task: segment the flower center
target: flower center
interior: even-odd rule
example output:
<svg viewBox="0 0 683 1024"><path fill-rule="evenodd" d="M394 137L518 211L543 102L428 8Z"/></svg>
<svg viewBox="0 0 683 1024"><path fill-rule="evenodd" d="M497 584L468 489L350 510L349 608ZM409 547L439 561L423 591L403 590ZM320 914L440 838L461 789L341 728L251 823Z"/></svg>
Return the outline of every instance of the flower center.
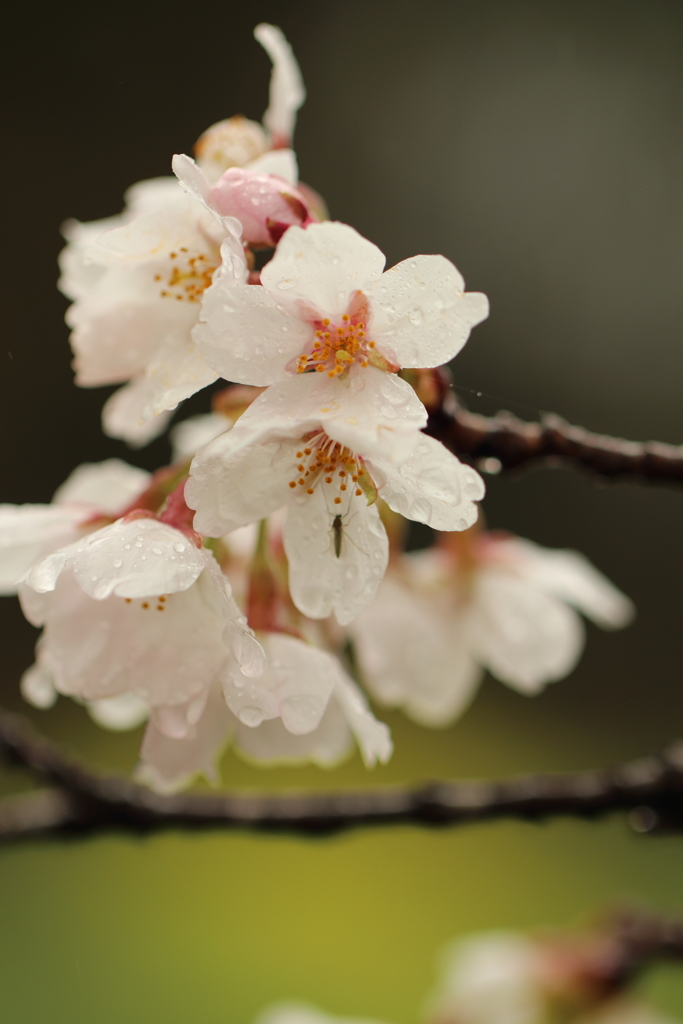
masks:
<svg viewBox="0 0 683 1024"><path fill-rule="evenodd" d="M343 494L349 490L356 496L363 495L362 479L367 475L361 460L346 448L335 442L322 433L311 439L307 446L296 452L297 463L296 467L297 475L289 481L289 487L312 495L317 482L322 481L335 493L333 499L334 504L341 505L344 499Z"/></svg>
<svg viewBox="0 0 683 1024"><path fill-rule="evenodd" d="M164 283L160 293L161 297L194 303L200 302L204 291L210 286L214 272L218 266L210 257L202 253L190 255L189 249L182 247L177 252L173 251L168 255L171 263L167 276L161 273L155 275L155 281Z"/></svg>
<svg viewBox="0 0 683 1024"><path fill-rule="evenodd" d="M326 371L330 379L340 375L356 363L363 367L369 366L371 352L375 347L375 342L367 338L364 322L358 317L343 314L341 326L333 325L329 319L323 319L315 333L315 338L311 350L303 353L298 357L297 372L301 373L313 370L321 373Z"/></svg>

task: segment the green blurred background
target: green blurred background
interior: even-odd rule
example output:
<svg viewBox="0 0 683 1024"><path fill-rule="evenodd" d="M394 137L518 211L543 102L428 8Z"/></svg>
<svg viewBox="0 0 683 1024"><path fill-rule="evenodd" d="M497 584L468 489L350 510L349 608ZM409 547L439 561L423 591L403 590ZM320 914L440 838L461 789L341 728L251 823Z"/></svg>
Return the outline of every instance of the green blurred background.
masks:
<svg viewBox="0 0 683 1024"><path fill-rule="evenodd" d="M71 215L86 220L116 212L129 183L168 172L170 153L187 151L205 126L236 111L259 119L267 100L268 61L250 35L259 19L279 23L294 44L310 91L295 137L303 179L324 194L334 217L350 222L384 249L390 264L418 252L443 252L457 263L471 288L488 292L493 312L455 363L456 381L471 408L487 413L503 406L532 419L544 408L606 433L679 442L682 350L683 6L679 0L451 0L222 4L60 4L44 10L14 6L5 35L5 250L7 255L0 408L4 501L46 501L76 463L117 455L150 469L168 457L164 441L134 454L98 433L104 392L73 389L61 300L54 287L59 222ZM683 911L682 839L637 837L617 818L599 824L491 825L441 832L400 829L311 842L230 834L39 844L0 851L0 1021L10 1024L247 1023L268 1000L297 997L338 1012L407 1023L416 1019L440 944L472 929L577 924L613 900L632 898ZM622 483L605 486L563 469L490 480L485 509L489 523L551 546L579 547L637 602L639 620L622 635L590 630L586 654L573 675L531 702L488 679L471 711L452 729L431 733L389 715L398 750L389 765L367 776L357 758L335 772L255 770L227 754L223 781L239 787L346 786L596 766L653 750L682 734L680 496L673 490ZM64 700L52 712L30 714L42 729L98 768L130 770L140 737L104 734ZM31 659L35 635L11 599L0 604L4 662L2 704L19 709L18 678ZM661 1004L683 1016L683 972L658 970L646 982ZM28 784L19 772L1 776L2 793ZM201 410L206 397L198 396L180 415Z"/></svg>

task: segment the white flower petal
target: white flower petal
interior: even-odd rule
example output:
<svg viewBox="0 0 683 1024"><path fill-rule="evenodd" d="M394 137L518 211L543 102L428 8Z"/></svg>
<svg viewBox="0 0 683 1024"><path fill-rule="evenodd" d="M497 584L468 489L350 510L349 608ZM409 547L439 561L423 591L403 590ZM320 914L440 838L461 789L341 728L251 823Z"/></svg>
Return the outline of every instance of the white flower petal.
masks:
<svg viewBox="0 0 683 1024"><path fill-rule="evenodd" d="M99 463L88 463L78 466L55 492L52 501L57 504L79 504L88 505L104 513L115 514L130 504L148 485L151 475L144 470L131 466L119 459L113 458Z"/></svg>
<svg viewBox="0 0 683 1024"><path fill-rule="evenodd" d="M235 750L248 760L270 765L284 764L292 765L310 762L325 768L333 767L350 755L353 748L353 735L336 699L332 696L317 728L312 732L296 735L288 731L280 718L267 719L255 729L239 725L235 742Z"/></svg>
<svg viewBox="0 0 683 1024"><path fill-rule="evenodd" d="M39 656L37 661L28 669L24 673L21 679L20 687L23 698L33 706L44 710L53 706L57 700L58 696L50 671L41 664Z"/></svg>
<svg viewBox="0 0 683 1024"><path fill-rule="evenodd" d="M269 92L269 105L263 117L263 124L270 133L276 146L291 141L293 135L297 112L307 97L300 69L289 44L281 30L275 26L263 22L254 29L254 36L267 52L273 64Z"/></svg>
<svg viewBox="0 0 683 1024"><path fill-rule="evenodd" d="M489 567L480 571L477 583L476 612L471 619L472 650L478 660L503 682L526 694L537 694L545 684L566 676L576 664L584 645L584 631L581 619L572 609L552 596L542 593L501 569Z"/></svg>
<svg viewBox="0 0 683 1024"><path fill-rule="evenodd" d="M518 562L524 581L571 604L602 628L620 628L632 621L635 611L632 602L620 591L581 554L570 550L549 550L525 540L516 538L501 542L501 548L509 553L514 562Z"/></svg>
<svg viewBox="0 0 683 1024"><path fill-rule="evenodd" d="M184 154L175 154L172 160L172 168L180 184L185 191L203 205L222 227L238 239L242 233L242 224L237 218L228 216L221 216L211 203L211 185L203 171L192 158Z"/></svg>
<svg viewBox="0 0 683 1024"><path fill-rule="evenodd" d="M292 149L283 148L269 151L246 164L244 169L254 174L264 174L273 175L281 178L289 184L296 186L298 182L298 168L296 156Z"/></svg>
<svg viewBox="0 0 683 1024"><path fill-rule="evenodd" d="M434 367L447 362L458 353L466 341L472 328L488 316L488 301L485 295L477 293L464 293L464 281L455 266L442 255L420 255L404 261L387 271L369 291L370 305L369 333L385 355L398 365L405 367Z"/></svg>
<svg viewBox="0 0 683 1024"><path fill-rule="evenodd" d="M173 462L192 456L201 448L228 430L231 425L230 421L218 412L191 417L175 424L168 434L172 447L172 458Z"/></svg>
<svg viewBox="0 0 683 1024"><path fill-rule="evenodd" d="M451 531L468 529L476 520L479 512L476 504L484 495L484 482L473 468L463 464L440 443L427 435L422 435L406 460L396 463L373 456L369 468L382 497L393 510L410 519L425 523L438 530Z"/></svg>
<svg viewBox="0 0 683 1024"><path fill-rule="evenodd" d="M152 721L148 726L141 749L141 762L136 773L138 778L159 792L173 792L189 784L197 773L203 773L210 781L217 782L216 762L235 728L235 720L226 706L219 688L214 686L210 693L202 716L189 734L181 739L172 739L161 733Z"/></svg>
<svg viewBox="0 0 683 1024"><path fill-rule="evenodd" d="M261 273L261 281L274 300L295 316L307 319L338 318L346 313L352 296L358 291L365 291L380 278L385 262L384 256L378 248L348 225L336 221L310 225L305 229L295 226L289 228L279 243L274 256Z"/></svg>
<svg viewBox="0 0 683 1024"><path fill-rule="evenodd" d="M112 394L103 407L102 418L102 426L104 433L108 436L125 440L132 447L142 447L165 432L172 417L172 412L163 412L149 419L144 419L143 412L153 396L153 390L146 378L137 378Z"/></svg>
<svg viewBox="0 0 683 1024"><path fill-rule="evenodd" d="M230 655L221 637L225 624L224 614L213 611L203 598L202 587L196 586L166 596L164 604L153 599L124 600L114 595L99 601L93 600L81 589L70 572L64 572L53 594L42 595L42 609L36 609L45 625L40 650L41 661L51 673L57 691L88 701L111 697L126 692L133 692L150 705L182 705L202 694ZM27 588L22 588L21 598L23 607Z"/></svg>
<svg viewBox="0 0 683 1024"><path fill-rule="evenodd" d="M87 710L93 720L102 727L114 731L126 731L136 728L148 719L149 711L148 705L135 694L130 692L120 694L114 697L87 703Z"/></svg>
<svg viewBox="0 0 683 1024"><path fill-rule="evenodd" d="M144 401L141 411L141 417L143 421L151 420L169 410L174 410L179 403L217 380L217 374L208 366L199 350L189 337L179 339L170 339L148 364L144 389Z"/></svg>
<svg viewBox="0 0 683 1024"><path fill-rule="evenodd" d="M352 496L346 506L335 506L330 496L328 508L326 486L322 481L315 489L313 495L301 495L290 502L283 533L284 548L289 562L289 586L293 601L302 613L312 618L325 618L333 612L341 625L349 622L372 602L388 564L388 540L376 507L367 505L365 497Z"/></svg>
<svg viewBox="0 0 683 1024"><path fill-rule="evenodd" d="M388 706L401 707L408 716L423 725L434 727L449 725L466 710L478 687L482 673L469 650L466 624L454 614L443 614L433 602L416 590L410 589L397 579L387 576L381 585L376 599L370 607L349 625L348 630L353 640L366 687L377 700Z"/></svg>
<svg viewBox="0 0 683 1024"><path fill-rule="evenodd" d="M81 588L95 600L102 600L115 593L118 597L141 598L187 590L197 579L206 566L201 553L187 537L179 531L153 518L141 518L130 521L121 520L86 537L78 544L72 547L73 573ZM32 586L33 571L26 580Z"/></svg>
<svg viewBox="0 0 683 1024"><path fill-rule="evenodd" d="M200 322L193 331L193 338L209 365L225 379L234 382L265 386L287 378L286 365L301 352L305 344L310 340L313 330L310 324L289 314L259 285L235 288L229 278L216 274L212 284L204 295ZM290 228L283 238L283 242L294 228Z"/></svg>
<svg viewBox="0 0 683 1024"><path fill-rule="evenodd" d="M254 429L267 424L270 435L294 436L300 438L311 431L323 429L329 436L354 452L368 456L375 453L389 457L408 454L420 438L419 429L426 424L426 410L409 385L398 377L370 366L346 377L330 379L325 375L315 373L297 374L265 390L249 407L240 419L241 426Z"/></svg>
<svg viewBox="0 0 683 1024"><path fill-rule="evenodd" d="M273 1005L264 1010L258 1017L255 1024L378 1024L378 1022L356 1018L342 1018L330 1015L312 1006L302 1003L284 1002Z"/></svg>
<svg viewBox="0 0 683 1024"><path fill-rule="evenodd" d="M185 490L185 498L189 507L196 509L195 529L206 536L219 537L240 527L264 518L285 504L290 492L288 483L296 466L296 451L300 441L265 441L258 435L237 425L232 430L217 438L198 452L191 466L191 472Z"/></svg>
<svg viewBox="0 0 683 1024"><path fill-rule="evenodd" d="M317 729L336 682L336 662L332 656L293 637L284 634L270 633L262 636L268 659L267 667L258 680L247 680L229 666L223 677L223 688L227 704L242 724L254 728L267 719L281 718L285 729L295 735L302 735Z"/></svg>
<svg viewBox="0 0 683 1024"><path fill-rule="evenodd" d="M78 525L87 515L87 511L82 508L71 507L67 508L53 505L0 505L0 594L9 595L16 593L17 582L23 578L36 560L45 552L73 541L78 535Z"/></svg>
<svg viewBox="0 0 683 1024"><path fill-rule="evenodd" d="M372 767L378 762L384 764L389 760L393 752L393 745L390 731L387 725L377 720L369 709L366 699L358 687L338 665L338 675L335 696L358 743L366 767Z"/></svg>

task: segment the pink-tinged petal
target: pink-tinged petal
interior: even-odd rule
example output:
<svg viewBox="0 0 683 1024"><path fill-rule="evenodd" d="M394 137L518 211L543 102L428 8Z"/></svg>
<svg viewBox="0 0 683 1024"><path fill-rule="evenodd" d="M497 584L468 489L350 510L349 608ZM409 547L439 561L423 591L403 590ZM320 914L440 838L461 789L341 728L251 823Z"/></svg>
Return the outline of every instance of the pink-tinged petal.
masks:
<svg viewBox="0 0 683 1024"><path fill-rule="evenodd" d="M291 185L296 186L298 182L298 168L296 156L293 150L286 148L271 150L245 165L245 169L253 174L259 174L274 175L282 179Z"/></svg>
<svg viewBox="0 0 683 1024"><path fill-rule="evenodd" d="M78 536L78 525L87 515L83 508L64 508L56 506L36 505L15 506L11 505L0 505L0 594L9 595L16 593L17 584L41 555L71 542Z"/></svg>
<svg viewBox="0 0 683 1024"><path fill-rule="evenodd" d="M288 483L296 466L296 452L299 441L267 441L247 430L236 427L209 444L195 455L185 491L185 498L189 507L196 510L195 527L202 535L218 537L263 518L285 505L290 493Z"/></svg>
<svg viewBox="0 0 683 1024"><path fill-rule="evenodd" d="M478 687L482 672L469 651L466 622L454 614L440 614L432 602L389 574L383 582L374 603L348 626L368 689L375 699L388 706L402 708L407 715L419 723L431 727L446 727L465 711Z"/></svg>
<svg viewBox="0 0 683 1024"><path fill-rule="evenodd" d="M619 590L580 553L569 550L548 550L523 539L514 538L499 542L502 554L520 574L525 582L572 605L602 628L609 629L621 628L632 622L635 612L634 604Z"/></svg>
<svg viewBox="0 0 683 1024"><path fill-rule="evenodd" d="M85 537L79 544L73 546L71 555L74 575L82 589L95 600L103 600L113 594L120 597L141 598L187 590L197 579L205 567L200 551L179 531L151 517L128 521L122 520ZM31 573L26 581L33 586Z"/></svg>
<svg viewBox="0 0 683 1024"><path fill-rule="evenodd" d="M142 447L165 432L172 417L172 411L167 411L146 419L143 414L145 409L152 398L153 390L146 378L135 378L128 384L114 392L106 402L102 411L102 422L103 432L108 436L125 440L132 447Z"/></svg>
<svg viewBox="0 0 683 1024"><path fill-rule="evenodd" d="M392 362L403 367L434 367L447 362L457 354L466 342L472 328L488 316L488 301L485 295L478 293L464 293L464 281L455 266L442 255L420 255L400 263L385 273L369 291L370 309L368 332L383 354Z"/></svg>
<svg viewBox="0 0 683 1024"><path fill-rule="evenodd" d="M583 649L585 638L582 621L576 613L560 600L542 593L513 576L506 570L492 567L481 570L477 584L476 613L472 615L470 624L473 654L498 679L525 694L537 694L548 683L564 677L573 669Z"/></svg>
<svg viewBox="0 0 683 1024"><path fill-rule="evenodd" d="M339 703L358 744L366 767L373 767L378 761L383 764L389 760L393 752L393 745L390 731L387 725L377 720L372 713L362 692L338 665L338 677L335 692L335 698Z"/></svg>
<svg viewBox="0 0 683 1024"><path fill-rule="evenodd" d="M385 257L378 248L348 225L337 222L326 222L321 224L312 224L305 228L292 227L283 236L272 259L261 272L261 282L273 298L293 315L305 319L324 318L337 319L347 312L352 297L359 291L364 292L380 279L385 263Z"/></svg>
<svg viewBox="0 0 683 1024"><path fill-rule="evenodd" d="M313 336L313 328L310 324L290 315L259 285L235 288L221 276L215 276L213 284L204 294L200 322L193 331L193 337L209 366L225 379L234 382L265 386L287 378L286 365L300 353Z"/></svg>
<svg viewBox="0 0 683 1024"><path fill-rule="evenodd" d="M223 676L223 689L227 704L243 725L254 728L266 720L280 717L286 730L296 735L306 734L318 728L336 681L336 661L332 656L286 634L269 633L262 636L268 659L268 666L258 680L247 680L229 666Z"/></svg>
<svg viewBox="0 0 683 1024"><path fill-rule="evenodd" d="M197 773L204 774L211 782L217 782L218 776L216 762L234 731L236 722L226 705L218 687L212 688L202 717L189 734L181 739L171 739L165 735L151 721L146 731L141 750L141 762L136 773L138 778L159 792L173 792L189 784Z"/></svg>
<svg viewBox="0 0 683 1024"><path fill-rule="evenodd" d="M473 468L463 464L440 443L427 435L421 435L419 441L404 461L393 463L386 459L374 457L368 467L382 497L393 510L410 519L425 523L436 530L455 531L466 529L476 521L478 514L476 503L484 497L484 482Z"/></svg>
<svg viewBox="0 0 683 1024"><path fill-rule="evenodd" d="M372 602L388 563L388 540L376 507L367 505L365 497L351 496L345 506L333 504L333 493L328 496L325 482L320 482L312 495L299 495L290 502L283 532L284 547L289 563L289 586L293 601L302 613L314 619L324 618L334 612L339 623L343 625L349 622Z"/></svg>
<svg viewBox="0 0 683 1024"><path fill-rule="evenodd" d="M267 52L273 64L269 92L269 105L263 117L264 125L271 135L274 147L288 145L293 135L297 112L305 100L306 92L300 69L290 45L278 27L262 22L254 29L254 36Z"/></svg>
<svg viewBox="0 0 683 1024"><path fill-rule="evenodd" d="M145 489L150 479L150 474L144 470L131 466L119 459L113 458L99 463L88 463L78 466L57 490L53 497L53 503L60 505L85 505L99 511L114 515L122 509L129 506L133 499Z"/></svg>

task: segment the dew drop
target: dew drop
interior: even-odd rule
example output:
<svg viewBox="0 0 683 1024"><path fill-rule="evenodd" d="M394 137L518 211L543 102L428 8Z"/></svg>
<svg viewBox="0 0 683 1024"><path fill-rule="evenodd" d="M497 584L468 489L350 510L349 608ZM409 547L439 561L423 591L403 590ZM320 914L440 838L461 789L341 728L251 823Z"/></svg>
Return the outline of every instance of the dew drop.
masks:
<svg viewBox="0 0 683 1024"><path fill-rule="evenodd" d="M174 550L179 553L183 553L185 550L185 545L179 542L174 545Z"/></svg>
<svg viewBox="0 0 683 1024"><path fill-rule="evenodd" d="M114 568L119 568L121 567L123 563L121 559L115 559L112 564Z"/></svg>
<svg viewBox="0 0 683 1024"><path fill-rule="evenodd" d="M239 710L238 717L242 723L250 727L256 727L265 719L265 715L260 708L252 707L246 707Z"/></svg>

